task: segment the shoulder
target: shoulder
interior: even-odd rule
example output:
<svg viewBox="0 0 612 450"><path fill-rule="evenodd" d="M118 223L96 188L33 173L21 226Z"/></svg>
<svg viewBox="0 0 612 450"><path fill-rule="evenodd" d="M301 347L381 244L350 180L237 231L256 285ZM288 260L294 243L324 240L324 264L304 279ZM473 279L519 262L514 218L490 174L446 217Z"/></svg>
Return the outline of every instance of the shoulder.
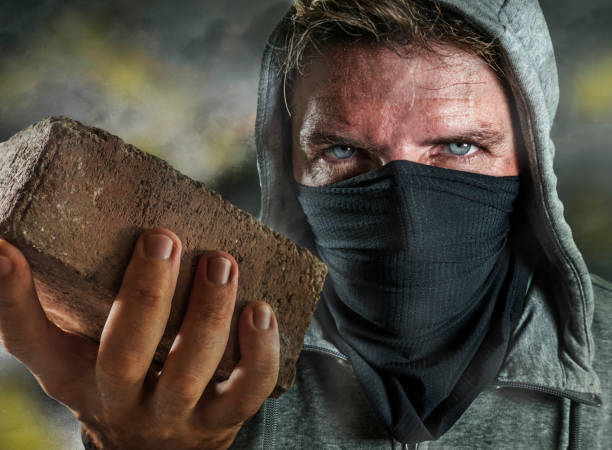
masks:
<svg viewBox="0 0 612 450"><path fill-rule="evenodd" d="M610 324L612 320L612 283L611 283L596 275L591 275L595 305L594 306L593 331L597 340L602 340L607 341L608 346L612 346L612 327Z"/></svg>
<svg viewBox="0 0 612 450"><path fill-rule="evenodd" d="M605 280L595 275L591 275L595 303L592 327L592 334L595 347L595 353L592 365L599 377L601 385L601 406L597 408L589 407L582 409L582 435L586 448L595 448L597 444L601 445L601 437L612 435L612 324L612 283Z"/></svg>
<svg viewBox="0 0 612 450"><path fill-rule="evenodd" d="M593 286L594 302L594 311L592 327L593 338L595 342L596 350L595 360L597 365L603 360L612 360L612 283L609 282L595 275L591 276ZM612 367L612 364L607 365Z"/></svg>
<svg viewBox="0 0 612 450"><path fill-rule="evenodd" d="M611 283L596 275L591 275L594 298L594 317L593 326L595 334L604 335L602 336L612 340L612 326L609 325L612 320L612 283Z"/></svg>
<svg viewBox="0 0 612 450"><path fill-rule="evenodd" d="M612 297L612 283L611 283L596 275L591 274L591 278L595 295L596 301L602 298L607 301L611 301Z"/></svg>

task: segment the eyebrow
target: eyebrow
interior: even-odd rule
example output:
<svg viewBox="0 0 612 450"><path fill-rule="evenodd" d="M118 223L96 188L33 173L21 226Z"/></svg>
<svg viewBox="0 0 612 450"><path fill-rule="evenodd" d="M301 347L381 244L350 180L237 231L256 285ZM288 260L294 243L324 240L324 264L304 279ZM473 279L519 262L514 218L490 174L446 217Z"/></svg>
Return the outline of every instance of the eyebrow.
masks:
<svg viewBox="0 0 612 450"><path fill-rule="evenodd" d="M490 124L482 123L473 128L464 129L457 133L445 134L429 139L420 142L420 144L427 145L433 145L446 144L455 142L468 143L481 146L487 149L498 146L507 138L505 133L495 129ZM328 132L324 130L316 130L302 136L300 140L307 152L313 147L317 147L325 145L336 145L341 144L369 151L375 154L381 154L385 152L385 147L368 141L356 138L333 131Z"/></svg>
<svg viewBox="0 0 612 450"><path fill-rule="evenodd" d="M423 144L432 145L446 143L457 142L474 144L482 146L486 148L495 147L499 145L507 138L505 133L495 129L490 124L479 124L476 127L462 130L458 133L444 135L424 141Z"/></svg>
<svg viewBox="0 0 612 450"><path fill-rule="evenodd" d="M352 147L370 151L374 153L384 153L385 148L364 140L354 138L344 134L335 132L315 131L306 135L301 139L301 143L305 146L306 151L313 147L317 147L325 145L336 145L340 144Z"/></svg>

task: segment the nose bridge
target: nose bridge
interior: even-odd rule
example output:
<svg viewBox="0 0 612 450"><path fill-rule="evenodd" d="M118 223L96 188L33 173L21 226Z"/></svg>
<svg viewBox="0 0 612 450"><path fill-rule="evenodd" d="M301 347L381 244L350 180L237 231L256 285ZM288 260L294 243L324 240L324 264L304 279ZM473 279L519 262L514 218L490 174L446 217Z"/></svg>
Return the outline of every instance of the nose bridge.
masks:
<svg viewBox="0 0 612 450"><path fill-rule="evenodd" d="M384 165L390 162L400 160L405 160L413 162L422 162L424 150L418 143L421 128L425 126L422 115L417 112L417 108L401 103L397 103L394 107L389 110L387 116L386 127L379 136L385 149L384 154L381 155L381 163Z"/></svg>
<svg viewBox="0 0 612 450"><path fill-rule="evenodd" d="M423 159L416 145L404 139L395 139L390 144L382 158L383 165L393 161L404 160L419 163Z"/></svg>

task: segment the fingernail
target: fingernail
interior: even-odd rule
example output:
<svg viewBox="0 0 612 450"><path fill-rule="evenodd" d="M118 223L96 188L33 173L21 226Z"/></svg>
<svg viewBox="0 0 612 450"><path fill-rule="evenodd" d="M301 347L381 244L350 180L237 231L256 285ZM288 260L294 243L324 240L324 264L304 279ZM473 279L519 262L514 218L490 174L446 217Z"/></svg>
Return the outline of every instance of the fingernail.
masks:
<svg viewBox="0 0 612 450"><path fill-rule="evenodd" d="M169 259L172 252L173 246L173 242L168 236L161 234L153 234L145 237L144 245L146 257L164 260Z"/></svg>
<svg viewBox="0 0 612 450"><path fill-rule="evenodd" d="M270 328L271 316L270 307L265 304L259 304L255 306L253 313L253 321L256 328L261 330L265 330Z"/></svg>
<svg viewBox="0 0 612 450"><path fill-rule="evenodd" d="M4 256L0 255L0 278L5 277L11 274L13 269L13 265L10 259Z"/></svg>
<svg viewBox="0 0 612 450"><path fill-rule="evenodd" d="M218 284L226 284L229 279L231 267L231 262L227 259L223 257L215 257L207 260L207 279L212 282Z"/></svg>

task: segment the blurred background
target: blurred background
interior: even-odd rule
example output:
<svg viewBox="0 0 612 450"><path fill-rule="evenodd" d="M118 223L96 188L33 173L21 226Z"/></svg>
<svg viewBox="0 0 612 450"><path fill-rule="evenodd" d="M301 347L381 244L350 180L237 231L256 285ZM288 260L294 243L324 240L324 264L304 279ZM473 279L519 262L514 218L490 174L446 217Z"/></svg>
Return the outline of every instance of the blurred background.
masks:
<svg viewBox="0 0 612 450"><path fill-rule="evenodd" d="M4 0L0 2L0 143L29 125L49 115L65 115L89 125L100 127L163 159L188 176L206 183L242 208L256 215L259 209L259 189L252 138L255 117L259 59L266 37L291 2L274 0L210 0L171 2L164 1ZM554 133L557 149L556 168L559 179L559 191L566 208L566 215L591 271L612 280L612 82L612 5L609 0L546 0L540 2L549 23L559 67L561 102ZM0 348L0 450L81 449L77 424L65 408L45 396L27 371Z"/></svg>

